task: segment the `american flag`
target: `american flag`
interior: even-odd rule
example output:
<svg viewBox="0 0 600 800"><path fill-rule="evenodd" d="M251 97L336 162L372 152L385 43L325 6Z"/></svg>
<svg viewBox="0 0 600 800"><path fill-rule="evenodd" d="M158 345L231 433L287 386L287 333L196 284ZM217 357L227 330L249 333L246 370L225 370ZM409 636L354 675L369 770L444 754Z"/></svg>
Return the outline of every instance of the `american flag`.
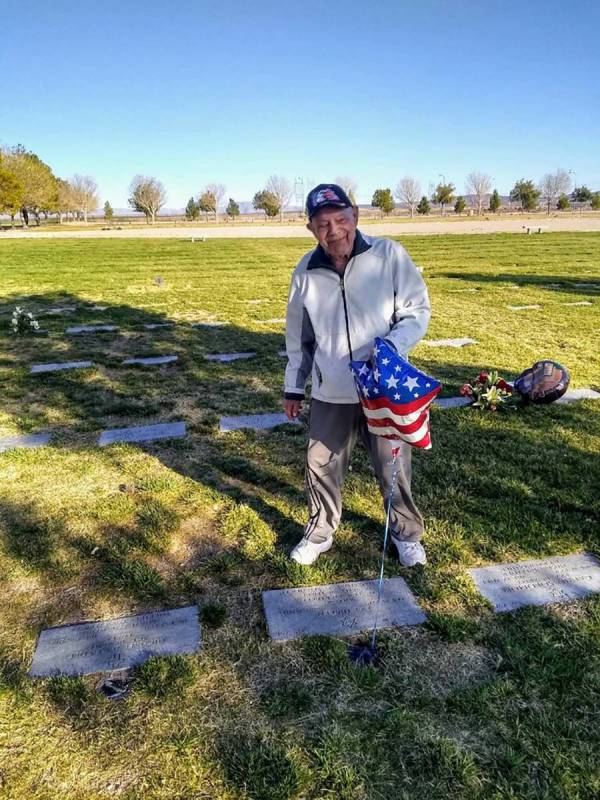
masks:
<svg viewBox="0 0 600 800"><path fill-rule="evenodd" d="M440 382L420 371L399 355L389 342L376 337L372 361L351 361L351 367L370 433L390 439L400 439L415 447L426 449L431 449L431 441L429 421L429 406L441 389Z"/></svg>

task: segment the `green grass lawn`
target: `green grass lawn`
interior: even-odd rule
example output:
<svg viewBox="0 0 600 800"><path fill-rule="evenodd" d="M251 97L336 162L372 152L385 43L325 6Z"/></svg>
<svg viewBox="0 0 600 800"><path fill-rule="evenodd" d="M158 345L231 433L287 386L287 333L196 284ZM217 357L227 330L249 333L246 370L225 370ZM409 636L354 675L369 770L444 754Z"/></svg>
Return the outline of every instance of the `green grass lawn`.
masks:
<svg viewBox="0 0 600 800"><path fill-rule="evenodd" d="M16 800L107 798L185 800L332 798L387 800L539 800L596 800L600 795L600 600L494 615L471 584L464 569L494 562L600 550L600 408L592 401L487 415L472 409L432 411L433 450L414 457L414 490L427 524L428 566L408 571L388 561L385 574L404 576L428 616L426 626L382 633L382 667L360 671L348 665L343 641L316 637L281 645L268 640L259 593L264 589L376 577L384 514L364 452L356 449L345 491L345 513L334 550L308 569L289 563L285 554L301 534L305 515L302 475L306 437L302 427L284 426L269 433L218 433L218 416L280 410L283 325L259 322L284 316L290 270L307 246L306 240L242 240L195 242L168 240L0 240L0 436L53 430L51 447L0 454L0 795ZM575 284L600 282L600 234L563 234L530 237L516 235L409 237L404 242L428 282L434 310L428 338L473 337L480 344L458 350L417 347L413 361L442 380L450 396L482 368L497 368L509 379L541 357L557 359L571 370L571 386L600 389L600 291ZM26 675L38 632L48 626L191 603L201 606L204 647L196 656L153 659L135 672L130 697L112 705L95 690L97 676L31 681ZM101 429L182 419L188 426L187 438L148 445L96 447ZM8 322L15 304L37 311L48 338L9 337ZM30 376L30 364L90 359L93 369ZM63 329L75 323L117 324L119 333L67 337ZM123 367L124 357L178 354L179 361L160 367ZM204 361L203 353L256 350L257 358L223 365ZM147 331L143 324L212 320L230 322L225 328L172 327ZM76 313L43 317L44 309L72 304ZM505 306L536 304L542 309L512 313ZM562 305L586 299L592 306Z"/></svg>

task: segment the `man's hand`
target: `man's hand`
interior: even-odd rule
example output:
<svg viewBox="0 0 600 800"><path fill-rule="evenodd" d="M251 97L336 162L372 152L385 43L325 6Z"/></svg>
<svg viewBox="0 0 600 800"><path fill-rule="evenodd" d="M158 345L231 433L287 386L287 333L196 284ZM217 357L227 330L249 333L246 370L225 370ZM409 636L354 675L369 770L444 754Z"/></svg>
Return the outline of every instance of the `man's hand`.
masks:
<svg viewBox="0 0 600 800"><path fill-rule="evenodd" d="M292 420L297 419L302 409L302 400L298 399L284 399L284 411L288 419Z"/></svg>

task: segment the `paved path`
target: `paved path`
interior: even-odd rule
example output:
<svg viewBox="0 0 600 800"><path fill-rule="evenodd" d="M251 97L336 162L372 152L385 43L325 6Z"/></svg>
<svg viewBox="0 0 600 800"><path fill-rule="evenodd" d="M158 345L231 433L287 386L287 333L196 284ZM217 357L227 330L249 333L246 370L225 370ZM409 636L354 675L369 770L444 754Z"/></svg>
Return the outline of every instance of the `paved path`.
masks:
<svg viewBox="0 0 600 800"><path fill-rule="evenodd" d="M18 229L0 232L0 240L16 238L175 238L269 238L312 237L303 225L263 225L251 224L230 226L223 224L218 226L159 226L135 227L106 231L98 227L82 230L55 229L43 227L26 230ZM462 220L448 219L434 219L426 221L412 221L372 223L367 222L361 227L366 234L377 236L389 236L447 234L524 233L524 226L542 226L546 232L567 231L591 231L600 232L600 214L596 217L540 217L530 218L517 216L506 219L486 219L466 218Z"/></svg>

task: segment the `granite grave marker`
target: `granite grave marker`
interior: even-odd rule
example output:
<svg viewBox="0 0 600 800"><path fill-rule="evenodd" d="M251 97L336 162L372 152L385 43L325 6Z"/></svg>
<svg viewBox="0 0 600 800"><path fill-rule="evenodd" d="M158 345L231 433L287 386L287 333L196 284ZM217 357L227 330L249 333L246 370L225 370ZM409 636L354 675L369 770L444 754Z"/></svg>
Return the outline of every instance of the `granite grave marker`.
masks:
<svg viewBox="0 0 600 800"><path fill-rule="evenodd" d="M106 430L102 432L99 438L98 445L103 446L114 443L143 442L169 438L178 438L186 435L186 430L185 422L181 421L173 423L165 423L117 429Z"/></svg>
<svg viewBox="0 0 600 800"><path fill-rule="evenodd" d="M284 413L271 413L269 414L249 415L221 417L220 422L220 432L227 432L246 428L250 428L256 430L266 430L285 423L292 424L297 424L299 420L289 420Z"/></svg>
<svg viewBox="0 0 600 800"><path fill-rule="evenodd" d="M265 591L262 596L269 634L273 640L284 641L307 635L341 635L348 636L372 629L374 624L377 601L377 579L301 588ZM427 619L404 580L400 577L384 580L383 592L378 614L378 627L382 628L421 624Z"/></svg>
<svg viewBox="0 0 600 800"><path fill-rule="evenodd" d="M93 362L89 361L76 361L72 362L52 363L32 365L30 372L33 374L80 368L88 368L93 366Z"/></svg>
<svg viewBox="0 0 600 800"><path fill-rule="evenodd" d="M527 605L540 605L563 602L585 597L594 593L600 593L600 564L595 557L587 553L496 565L468 570L479 590L492 604L496 611L508 611Z"/></svg>
<svg viewBox="0 0 600 800"><path fill-rule="evenodd" d="M97 622L87 622L47 629L40 633L29 674L32 677L44 677L60 675L82 675L105 671L130 668L145 661L152 656L161 656L179 653L191 653L200 649L201 635L198 617L198 609L196 605L164 611L153 612Z"/></svg>

